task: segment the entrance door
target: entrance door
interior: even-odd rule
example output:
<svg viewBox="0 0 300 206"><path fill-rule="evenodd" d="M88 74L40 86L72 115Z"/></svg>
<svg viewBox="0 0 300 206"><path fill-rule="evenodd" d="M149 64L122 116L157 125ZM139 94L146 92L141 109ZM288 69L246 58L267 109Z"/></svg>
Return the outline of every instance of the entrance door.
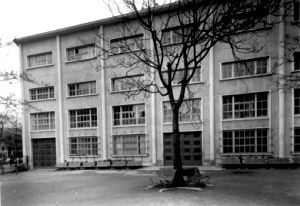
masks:
<svg viewBox="0 0 300 206"><path fill-rule="evenodd" d="M181 146L181 154L182 162L184 166L201 165L202 165L202 143L201 132L183 132L180 134ZM173 134L171 133L164 133L164 164L167 165L173 165L173 153L174 149L173 142Z"/></svg>
<svg viewBox="0 0 300 206"><path fill-rule="evenodd" d="M33 167L36 168L45 168L54 167L56 163L56 155L55 138L48 138L46 139L33 139L32 141L33 161Z"/></svg>

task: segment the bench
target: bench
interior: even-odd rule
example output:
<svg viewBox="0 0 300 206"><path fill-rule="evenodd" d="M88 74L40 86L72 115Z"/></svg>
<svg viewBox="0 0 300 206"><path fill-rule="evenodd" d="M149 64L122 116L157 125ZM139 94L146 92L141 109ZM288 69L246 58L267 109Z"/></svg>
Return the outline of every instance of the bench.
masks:
<svg viewBox="0 0 300 206"><path fill-rule="evenodd" d="M112 162L111 167L111 168L120 169L124 169L126 166L126 161L124 160L116 160Z"/></svg>
<svg viewBox="0 0 300 206"><path fill-rule="evenodd" d="M137 169L142 167L142 163L143 162L139 161L128 160L126 164L126 167L130 169Z"/></svg>
<svg viewBox="0 0 300 206"><path fill-rule="evenodd" d="M95 165L96 169L106 169L110 168L111 164L111 162L109 161L97 161L96 163L96 167Z"/></svg>

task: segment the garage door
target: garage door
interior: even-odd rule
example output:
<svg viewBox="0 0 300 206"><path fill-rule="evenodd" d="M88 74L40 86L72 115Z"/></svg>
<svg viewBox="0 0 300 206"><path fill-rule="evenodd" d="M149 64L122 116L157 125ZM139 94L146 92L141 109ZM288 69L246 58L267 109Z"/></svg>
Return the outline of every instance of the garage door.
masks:
<svg viewBox="0 0 300 206"><path fill-rule="evenodd" d="M48 138L46 139L33 139L32 141L33 161L33 167L36 168L45 168L54 167L56 163L56 155L55 138Z"/></svg>
<svg viewBox="0 0 300 206"><path fill-rule="evenodd" d="M180 134L181 144L181 153L183 165L187 166L198 165L202 165L202 149L201 132L184 132ZM171 133L164 133L164 164L167 165L173 165L173 153L174 149L173 144L173 134Z"/></svg>

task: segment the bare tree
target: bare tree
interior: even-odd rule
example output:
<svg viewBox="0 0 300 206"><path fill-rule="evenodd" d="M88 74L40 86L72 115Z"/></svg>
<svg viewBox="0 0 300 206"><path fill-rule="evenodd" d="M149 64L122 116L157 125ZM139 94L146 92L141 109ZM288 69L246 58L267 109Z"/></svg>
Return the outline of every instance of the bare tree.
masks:
<svg viewBox="0 0 300 206"><path fill-rule="evenodd" d="M281 18L289 8L291 2L287 1L261 0L200 0L170 1L158 4L156 0L123 0L121 5L120 1L107 3L112 12L117 11L117 15L113 15L116 23L114 31L119 32L120 39L110 41L99 35L100 44L96 44L100 49L99 57L106 60L105 68L112 67L122 67L127 69L126 75L131 78L129 84L134 83L136 90L129 93L135 95L141 92L156 93L168 97L172 110L174 142L174 167L177 171L173 181L173 186L181 186L186 184L182 174L183 170L181 156L179 121L180 109L184 102L192 97L189 84L197 71L201 68L201 62L208 56L209 52L216 44L221 43L229 45L235 57L238 58L237 52L249 53L258 51L262 48L255 42L255 35L261 30L267 29L274 24L279 23ZM125 53L126 57L112 59L115 55ZM137 78L136 74L146 74L150 78ZM143 29L145 36L139 35ZM125 7L128 13L123 13ZM173 84L177 84L176 90Z"/></svg>

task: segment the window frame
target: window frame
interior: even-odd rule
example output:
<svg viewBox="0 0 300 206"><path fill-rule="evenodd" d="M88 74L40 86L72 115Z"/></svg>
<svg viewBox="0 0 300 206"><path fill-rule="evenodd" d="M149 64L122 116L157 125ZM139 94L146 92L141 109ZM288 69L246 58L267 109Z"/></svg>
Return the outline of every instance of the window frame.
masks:
<svg viewBox="0 0 300 206"><path fill-rule="evenodd" d="M138 87L132 79L133 78L138 78L138 80L143 78L145 76L141 74L136 74L138 75L123 76L119 77L115 77L111 78L111 93L126 92L134 91L138 90ZM122 87L125 87L127 85L123 85L123 86L120 84L118 86L119 89L115 91L114 81L122 80L123 79L129 79L130 82L127 83L131 84L131 81L133 85L134 83L135 88L129 89L123 89L122 91ZM119 82L121 83L123 82Z"/></svg>
<svg viewBox="0 0 300 206"><path fill-rule="evenodd" d="M247 78L263 76L271 74L270 73L270 69L271 61L269 56L265 56L265 57L254 58L248 59L244 59L240 61L222 62L220 65L220 80L230 80L243 78ZM265 60L266 60L267 65L266 66L266 71L263 73L258 72L258 62ZM249 74L241 75L236 75L237 66L240 65L241 65L246 73L248 73ZM226 72L226 74L230 73L232 75L229 77L224 77L224 66L227 66L230 65L230 72ZM253 73L251 74L245 66L244 64L245 64L249 63L253 63Z"/></svg>
<svg viewBox="0 0 300 206"><path fill-rule="evenodd" d="M96 80L92 80L92 81L79 82L75 83L71 83L67 84L67 97L71 98L76 97L89 96L98 94L97 93L97 82ZM85 85L83 84L88 84L88 92L90 93L84 94L78 94L78 91L82 91L77 88L81 85ZM71 89L70 88L71 86L75 86L74 92L76 93L74 95L70 95L71 91L70 91ZM91 84L94 83L95 87L91 87ZM93 93L91 92L94 88L95 92Z"/></svg>
<svg viewBox="0 0 300 206"><path fill-rule="evenodd" d="M300 130L300 126L295 126L294 129L293 141L292 144L293 142L292 147L292 152L294 153L298 153L296 154L300 153ZM299 135L297 134L295 133L297 133L296 130L299 130ZM297 142L296 140L297 138Z"/></svg>
<svg viewBox="0 0 300 206"><path fill-rule="evenodd" d="M123 54L139 51L145 49L145 44L144 33L140 33L134 35L122 37L120 38L116 38L110 39L109 44L109 56L111 56ZM122 50L120 45L122 45L122 42L125 42L129 40L135 40L133 41L135 49L123 51ZM112 48L112 44L115 43L118 45ZM119 51L115 52L112 52L112 49L116 49ZM142 45L141 47L136 45L139 43L143 44ZM127 43L123 43L124 45L129 44ZM136 40L139 38L141 38L141 40ZM127 45L128 47L130 46L128 45ZM141 42L138 42L139 41Z"/></svg>
<svg viewBox="0 0 300 206"><path fill-rule="evenodd" d="M134 104L120 105L112 106L112 126L115 127L138 126L142 126L146 124L146 108L145 103L141 103L139 104ZM125 110L124 111L125 107L129 107L132 106L132 111L128 110ZM129 121L129 124L124 124L124 122L128 122ZM127 118L124 117L127 116L131 116ZM136 122L134 123L130 123L131 122ZM141 109L138 108L140 107ZM118 108L118 112L117 110Z"/></svg>
<svg viewBox="0 0 300 206"><path fill-rule="evenodd" d="M93 128L97 128L98 122L97 108L95 107L93 107L91 108L73 109L68 111L69 119L68 117L69 123L69 129L76 129ZM81 112L88 111L88 113L84 114L79 114L77 113L81 111ZM75 114L70 114L73 112L75 112ZM78 119L84 119L79 121L78 120ZM82 126L77 126L79 125L84 125ZM75 122L74 120L75 118ZM76 126L73 126L74 125ZM86 126L87 125L89 126Z"/></svg>
<svg viewBox="0 0 300 206"><path fill-rule="evenodd" d="M95 44L85 44L87 45L83 45L67 48L66 49L66 63L73 62L84 61L89 60L95 58L96 58L96 49ZM77 57L83 54L76 53L76 50L82 49L86 48L87 48L87 57L83 58L79 58ZM73 55L74 57L74 59L70 58L69 52L71 51L74 50L75 52ZM92 51L91 55L90 52L90 48Z"/></svg>
<svg viewBox="0 0 300 206"><path fill-rule="evenodd" d="M69 137L69 156L74 157L98 157L99 155L99 140L97 136L78 136L74 137ZM72 143L73 138L74 139L76 139L76 142ZM73 146L71 145L76 145L76 148L72 148ZM71 153L75 150L77 152L73 153ZM83 150L83 152L82 153L79 151ZM84 140L90 140L88 141L82 141ZM96 148L93 147L96 145ZM91 154L86 154L86 153L90 153ZM96 154L93 153L96 152ZM97 141L92 141L95 140Z"/></svg>
<svg viewBox="0 0 300 206"><path fill-rule="evenodd" d="M293 0L293 21L295 22L299 22L300 20L300 0Z"/></svg>
<svg viewBox="0 0 300 206"><path fill-rule="evenodd" d="M53 55L52 51L48 51L50 52L45 52L34 54L28 55L27 58L27 69L37 68L50 66L54 65L53 62ZM38 61L34 58L37 58L44 56L44 54L46 58L45 62L46 60L45 64L36 65L36 61ZM33 58L35 59L33 64L35 65L30 65L32 64L30 58ZM48 55L50 55L50 59L49 57Z"/></svg>
<svg viewBox="0 0 300 206"><path fill-rule="evenodd" d="M147 156L147 151L148 153L147 146L147 137L145 133L141 133L139 134L131 134L113 135L112 138L112 154L114 157L123 156L123 157L128 156L132 157L133 156ZM124 139L131 137L133 140L135 136L136 141L127 142L126 141L127 145L131 143L131 144L135 143L136 147L136 153L124 153L124 147L125 149L127 148L123 146L126 145L123 143L125 143ZM119 154L117 151L118 149L121 150ZM119 142L115 139L120 138Z"/></svg>
<svg viewBox="0 0 300 206"><path fill-rule="evenodd" d="M42 112L34 113L30 113L30 131L32 132L49 131L55 131L56 127L55 117L55 113L54 111L51 111L47 112ZM38 129L43 126L44 126L47 125L48 128L44 129ZM47 117L45 118L39 117L43 115L47 115ZM47 123L48 124L41 124L42 121L46 121ZM34 123L35 122L37 123Z"/></svg>
<svg viewBox="0 0 300 206"><path fill-rule="evenodd" d="M40 101L51 100L55 99L55 95L54 86L47 86L49 87L45 87L33 88L29 89L29 97L30 101ZM46 95L42 93L43 94L37 94L38 93L38 90L43 90L41 89L45 89L49 90L47 92L47 96L49 97L45 98L38 99L38 95ZM33 95L32 93L34 92L36 93L35 95L34 93L36 99L32 99ZM52 88L52 92L51 90Z"/></svg>
<svg viewBox="0 0 300 206"><path fill-rule="evenodd" d="M294 110L293 114L296 116L300 116L300 88L294 88L293 97L293 106L294 106L293 110ZM298 101L298 104L296 104L296 101ZM298 93L298 97L297 95Z"/></svg>
<svg viewBox="0 0 300 206"><path fill-rule="evenodd" d="M202 68L200 65L196 70L193 77L191 79L189 83L188 83L189 85L194 84L196 84L203 83L203 79L202 77L203 75ZM179 74L178 72L182 72L182 73L186 70L184 69L178 69L176 72L175 76L172 82L172 86L177 86L181 85L176 81L178 80L180 75ZM190 68L188 70L188 75L190 75L194 69ZM162 73L164 78L165 73L167 76L168 72L169 71L163 71ZM193 78L197 77L197 72L199 76L198 75L199 80L193 81ZM176 83L174 81L175 79Z"/></svg>

